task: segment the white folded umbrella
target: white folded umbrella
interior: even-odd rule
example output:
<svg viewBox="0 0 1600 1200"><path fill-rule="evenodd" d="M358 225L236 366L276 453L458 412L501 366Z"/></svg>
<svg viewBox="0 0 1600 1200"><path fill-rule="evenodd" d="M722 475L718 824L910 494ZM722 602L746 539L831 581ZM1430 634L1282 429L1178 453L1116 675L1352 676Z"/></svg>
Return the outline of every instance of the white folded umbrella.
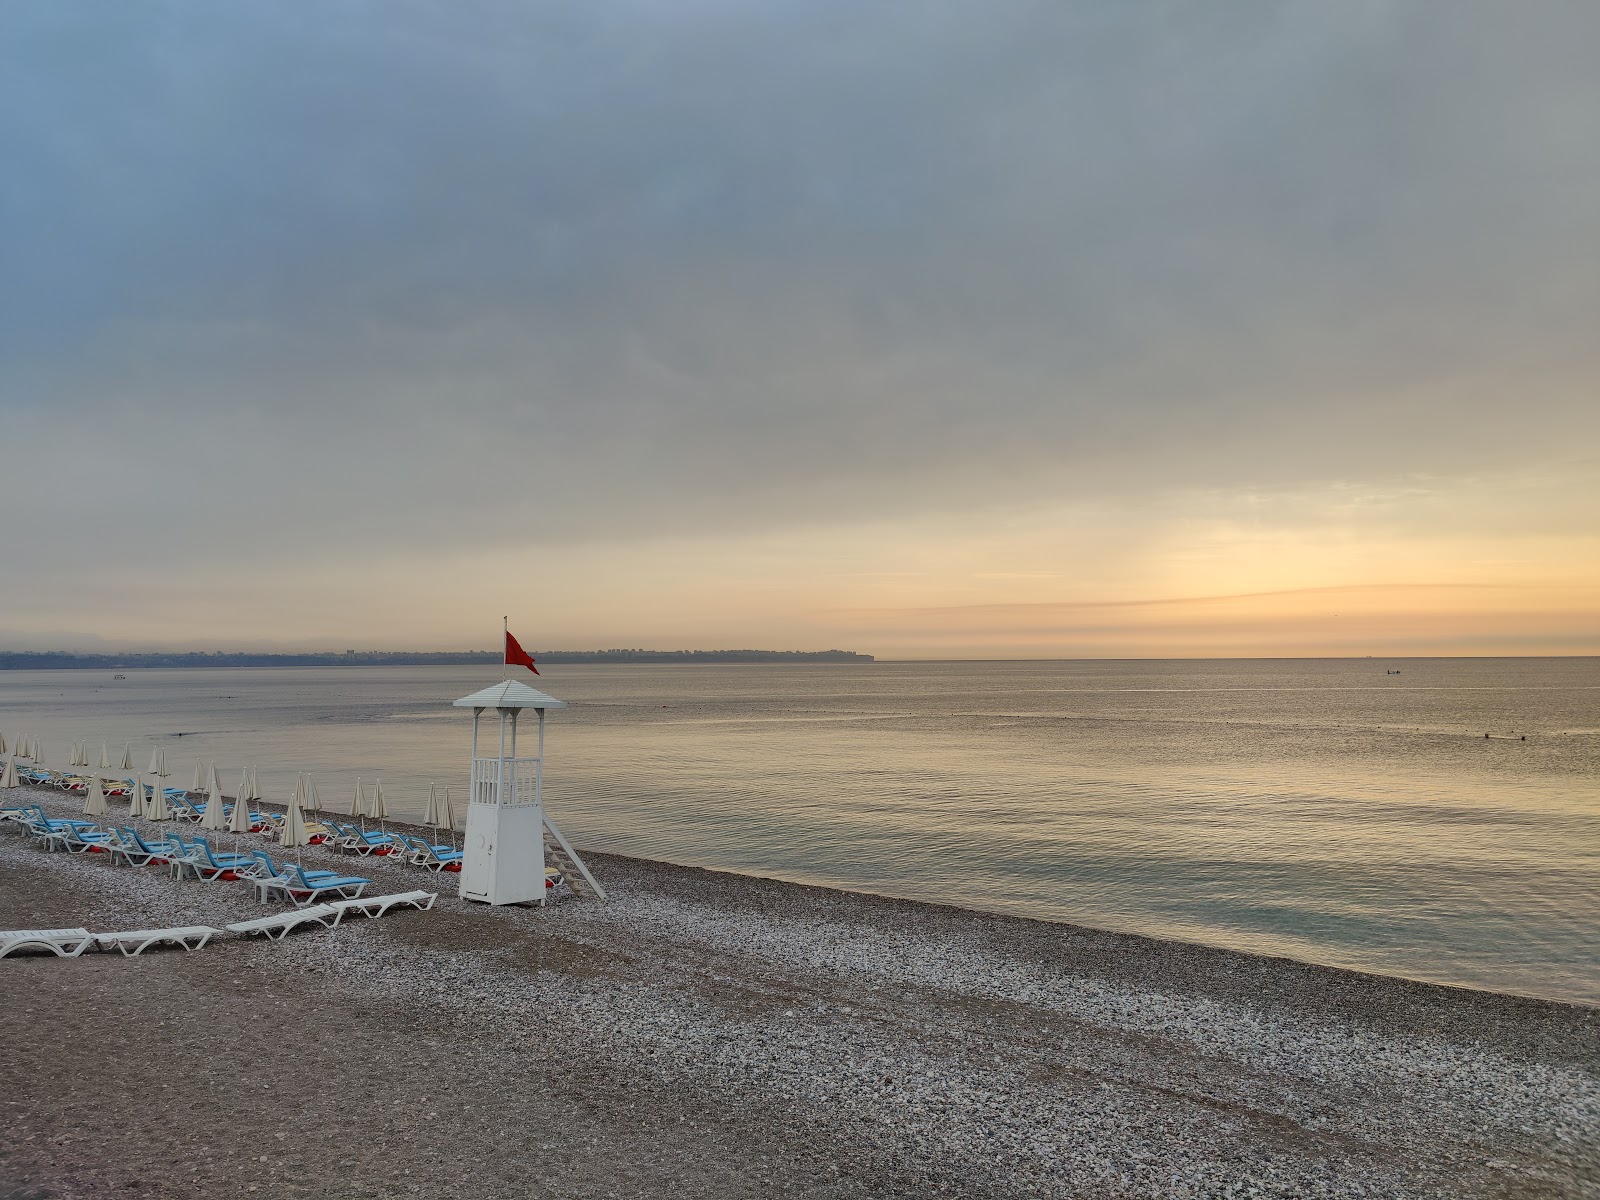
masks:
<svg viewBox="0 0 1600 1200"><path fill-rule="evenodd" d="M208 830L221 831L227 829L227 821L221 789L214 782L209 790L205 810L200 822L201 827Z"/></svg>
<svg viewBox="0 0 1600 1200"><path fill-rule="evenodd" d="M309 841L307 826L297 798L291 801L288 807L285 821L279 832L279 845L286 848L306 845Z"/></svg>
<svg viewBox="0 0 1600 1200"><path fill-rule="evenodd" d="M154 774L163 779L169 776L170 772L168 766L166 750L164 747L158 747L157 752L157 767Z"/></svg>
<svg viewBox="0 0 1600 1200"><path fill-rule="evenodd" d="M30 753L34 762L42 766L46 763L46 756L44 746L41 739L34 737L30 744Z"/></svg>
<svg viewBox="0 0 1600 1200"><path fill-rule="evenodd" d="M387 818L387 808L380 779L375 781L372 797L370 815L375 819L382 820Z"/></svg>
<svg viewBox="0 0 1600 1200"><path fill-rule="evenodd" d="M260 790L256 765L251 765L248 769L248 799L253 802L261 800L263 795Z"/></svg>
<svg viewBox="0 0 1600 1200"><path fill-rule="evenodd" d="M98 769L103 770L109 770L112 766L109 755L108 743L103 742L102 745L99 758Z"/></svg>
<svg viewBox="0 0 1600 1200"><path fill-rule="evenodd" d="M217 765L214 760L209 766L206 787L207 791L214 790L221 791L221 782Z"/></svg>
<svg viewBox="0 0 1600 1200"><path fill-rule="evenodd" d="M15 788L19 786L19 781L16 768L16 756L14 752L6 761L3 775L0 775L0 788Z"/></svg>
<svg viewBox="0 0 1600 1200"><path fill-rule="evenodd" d="M101 782L101 778L97 773L91 777L88 787L83 812L87 815L99 816L107 813L106 799Z"/></svg>
<svg viewBox="0 0 1600 1200"><path fill-rule="evenodd" d="M165 798L165 794L161 779L158 777L154 783L151 796L145 807L144 815L145 819L153 821L163 821L171 818L171 813Z"/></svg>
<svg viewBox="0 0 1600 1200"><path fill-rule="evenodd" d="M0 733L0 755L3 755L7 753L7 745L5 737L3 733Z"/></svg>
<svg viewBox="0 0 1600 1200"><path fill-rule="evenodd" d="M443 825L453 831L456 829L456 819L452 799L451 790L448 786L444 791L442 805Z"/></svg>
<svg viewBox="0 0 1600 1200"><path fill-rule="evenodd" d="M198 793L202 791L205 783L203 765L197 758L195 765L191 787L187 790L194 793Z"/></svg>
<svg viewBox="0 0 1600 1200"><path fill-rule="evenodd" d="M144 817L145 813L145 792L142 778L137 774L133 777L130 798L130 818Z"/></svg>
<svg viewBox="0 0 1600 1200"><path fill-rule="evenodd" d="M355 788L350 808L350 815L360 817L364 815L364 798L362 781L359 776L356 781Z"/></svg>
<svg viewBox="0 0 1600 1200"><path fill-rule="evenodd" d="M250 803L245 797L246 789L242 788L240 794L236 799L231 817L227 824L227 829L234 834L248 833L251 829Z"/></svg>
<svg viewBox="0 0 1600 1200"><path fill-rule="evenodd" d="M160 765L160 747L153 747L147 772L154 775L157 772Z"/></svg>
<svg viewBox="0 0 1600 1200"><path fill-rule="evenodd" d="M320 810L320 802L314 783L308 772L304 778L304 807L306 812L315 812Z"/></svg>
<svg viewBox="0 0 1600 1200"><path fill-rule="evenodd" d="M437 829L442 823L442 814L439 794L435 783L431 782L429 796L423 819L424 824Z"/></svg>
<svg viewBox="0 0 1600 1200"><path fill-rule="evenodd" d="M120 765L120 769L125 770L132 770L134 765L131 743L125 743Z"/></svg>

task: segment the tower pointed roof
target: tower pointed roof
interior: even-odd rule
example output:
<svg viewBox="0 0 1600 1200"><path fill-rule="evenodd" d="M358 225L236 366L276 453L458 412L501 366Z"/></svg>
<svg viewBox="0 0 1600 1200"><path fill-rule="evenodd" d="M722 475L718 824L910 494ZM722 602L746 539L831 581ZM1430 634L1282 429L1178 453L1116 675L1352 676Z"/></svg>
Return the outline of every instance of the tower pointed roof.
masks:
<svg viewBox="0 0 1600 1200"><path fill-rule="evenodd" d="M566 703L527 685L513 680L506 680L454 701L453 706L459 707L509 709L515 708L558 709L567 707Z"/></svg>

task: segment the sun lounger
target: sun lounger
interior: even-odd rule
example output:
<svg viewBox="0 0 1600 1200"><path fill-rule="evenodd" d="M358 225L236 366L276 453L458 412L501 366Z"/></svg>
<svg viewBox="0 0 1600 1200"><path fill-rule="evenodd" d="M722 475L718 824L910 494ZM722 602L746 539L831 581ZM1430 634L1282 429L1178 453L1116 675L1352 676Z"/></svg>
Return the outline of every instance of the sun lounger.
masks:
<svg viewBox="0 0 1600 1200"><path fill-rule="evenodd" d="M284 874L271 879L254 881L260 899L264 902L275 894L281 894L298 908L317 903L322 894L327 892L343 899L356 898L372 881L366 878L342 876L310 878L296 863L285 864Z"/></svg>
<svg viewBox="0 0 1600 1200"><path fill-rule="evenodd" d="M420 865L433 871L440 872L454 868L459 870L459 864L464 860L464 854L448 846L430 844L417 837L401 835L404 844L408 852L407 861L414 865Z"/></svg>
<svg viewBox="0 0 1600 1200"><path fill-rule="evenodd" d="M147 843L132 826L117 828L119 846L111 848L113 853L121 855L134 865L167 865L176 857L182 855L181 843L176 847L163 838Z"/></svg>
<svg viewBox="0 0 1600 1200"><path fill-rule="evenodd" d="M249 855L255 865L244 868L242 873L255 880L268 880L283 876L284 870L275 864L266 851L258 850ZM302 868L306 877L311 880L340 877L341 872L322 869L313 869L309 870Z"/></svg>
<svg viewBox="0 0 1600 1200"><path fill-rule="evenodd" d="M49 829L72 827L91 829L96 828L96 822L82 819L57 819L48 817L39 804L23 805L23 822L31 827L41 827Z"/></svg>
<svg viewBox="0 0 1600 1200"><path fill-rule="evenodd" d="M60 957L75 957L82 954L95 940L85 928L62 928L60 929L0 931L0 958L23 949L46 950Z"/></svg>
<svg viewBox="0 0 1600 1200"><path fill-rule="evenodd" d="M172 860L181 873L185 869L193 871L197 878L207 882L238 878L240 871L255 863L249 855L220 854L213 852L204 836L198 836L191 842L185 843L179 834L176 839L184 848L184 853Z"/></svg>
<svg viewBox="0 0 1600 1200"><path fill-rule="evenodd" d="M192 803L188 798L188 793L180 789L175 791L169 790L167 794L167 799L171 807L173 816L178 819L198 823L203 817L203 811Z"/></svg>
<svg viewBox="0 0 1600 1200"><path fill-rule="evenodd" d="M327 927L338 922L338 915L330 905L312 905L249 921L226 925L228 931L244 936L262 934L270 940L281 940L298 925L309 922L317 923Z"/></svg>
<svg viewBox="0 0 1600 1200"><path fill-rule="evenodd" d="M385 833L370 833L352 825L325 821L334 831L334 843L339 849L365 856L373 854L386 855L400 849L394 837Z"/></svg>
<svg viewBox="0 0 1600 1200"><path fill-rule="evenodd" d="M99 852L108 850L115 840L114 836L111 832L82 828L73 825L50 831L46 836L47 849L61 848L73 853Z"/></svg>
<svg viewBox="0 0 1600 1200"><path fill-rule="evenodd" d="M180 946L186 951L197 950L204 947L211 937L221 933L217 928L206 926L194 926L152 930L127 931L94 935L94 940L101 950L119 949L126 957L136 956L152 946L160 944L170 944Z"/></svg>
<svg viewBox="0 0 1600 1200"><path fill-rule="evenodd" d="M409 905L420 910L430 909L437 899L437 893L416 890L410 892L371 897L342 900L329 902L327 906L337 912L340 917L348 913L359 912L370 918L382 917L392 906Z"/></svg>

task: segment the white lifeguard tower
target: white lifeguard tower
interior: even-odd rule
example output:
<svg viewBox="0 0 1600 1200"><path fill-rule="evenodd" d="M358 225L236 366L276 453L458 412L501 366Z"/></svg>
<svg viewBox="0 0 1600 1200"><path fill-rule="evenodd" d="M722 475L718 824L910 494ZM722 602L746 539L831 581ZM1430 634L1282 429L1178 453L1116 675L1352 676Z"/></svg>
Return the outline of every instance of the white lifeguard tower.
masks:
<svg viewBox="0 0 1600 1200"><path fill-rule="evenodd" d="M542 808L542 765L546 709L567 708L565 703L520 682L508 680L452 702L453 706L473 709L471 786L459 894L462 898L496 905L545 902L547 852L574 895L605 899L605 892ZM518 716L527 708L537 715L537 753L530 757L517 755ZM480 717L491 708L499 714L498 755L480 756Z"/></svg>

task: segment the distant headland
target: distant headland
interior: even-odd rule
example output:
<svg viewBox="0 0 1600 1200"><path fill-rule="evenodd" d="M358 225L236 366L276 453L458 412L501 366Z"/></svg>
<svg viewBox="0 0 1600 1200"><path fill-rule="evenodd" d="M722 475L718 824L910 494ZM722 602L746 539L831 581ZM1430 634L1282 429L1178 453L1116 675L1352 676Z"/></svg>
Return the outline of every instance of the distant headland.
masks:
<svg viewBox="0 0 1600 1200"><path fill-rule="evenodd" d="M79 654L60 651L0 651L0 670L249 667L436 665L482 665L502 662L501 652L348 651L340 652L299 653L200 652ZM539 664L762 663L873 663L875 656L846 651L682 650L611 649L587 651L532 651Z"/></svg>

